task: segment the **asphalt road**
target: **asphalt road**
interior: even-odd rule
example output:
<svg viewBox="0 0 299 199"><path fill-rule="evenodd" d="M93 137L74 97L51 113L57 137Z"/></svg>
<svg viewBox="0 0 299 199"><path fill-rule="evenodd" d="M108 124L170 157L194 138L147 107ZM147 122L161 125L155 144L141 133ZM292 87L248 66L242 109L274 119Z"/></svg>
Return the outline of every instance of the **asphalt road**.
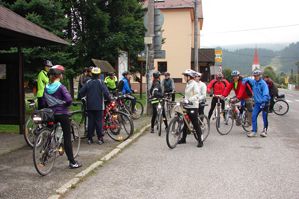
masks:
<svg viewBox="0 0 299 199"><path fill-rule="evenodd" d="M169 149L166 144L165 131L160 138L156 133L152 135L148 132L119 155L97 170L95 174L89 177L66 195L66 198L77 198L81 197L88 198L299 198L299 125L298 118L299 92L283 90L280 93L285 93L290 106L289 112L284 116L278 116L273 113L269 115L269 122L268 137L247 138L246 134L241 127L234 126L229 135L222 136L217 133L215 126L215 121L211 121L211 132L204 144L204 148L196 148L197 144L193 136L187 137L187 144L178 146L174 149ZM261 114L258 119L259 126L263 126ZM209 109L209 105L205 109L206 114Z"/></svg>

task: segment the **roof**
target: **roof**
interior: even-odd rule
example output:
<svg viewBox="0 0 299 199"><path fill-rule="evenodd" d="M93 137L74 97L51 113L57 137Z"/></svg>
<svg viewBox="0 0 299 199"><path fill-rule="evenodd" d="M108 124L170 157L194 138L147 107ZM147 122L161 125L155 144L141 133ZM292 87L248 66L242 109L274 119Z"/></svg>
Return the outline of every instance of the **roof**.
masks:
<svg viewBox="0 0 299 199"><path fill-rule="evenodd" d="M205 63L210 62L215 63L215 49L198 49L198 62L201 63ZM194 62L194 48L192 48L191 55L191 62Z"/></svg>
<svg viewBox="0 0 299 199"><path fill-rule="evenodd" d="M104 60L92 59L92 60L96 67L100 68L101 69L101 73L111 72L115 72L115 70L109 62Z"/></svg>
<svg viewBox="0 0 299 199"><path fill-rule="evenodd" d="M68 42L53 34L19 15L5 7L1 5L0 6L0 46L3 47L17 46L18 44L34 46L57 45L70 45Z"/></svg>
<svg viewBox="0 0 299 199"><path fill-rule="evenodd" d="M155 1L155 7L161 9L165 9L169 8L173 9L178 8L194 8L194 4L193 0L183 0L185 1L179 0L167 0L163 1ZM202 19L203 18L202 5L202 1L200 0L198 0L198 18ZM145 0L144 5L144 7L147 7L148 5L148 0Z"/></svg>
<svg viewBox="0 0 299 199"><path fill-rule="evenodd" d="M258 58L257 48L256 50L255 48L255 53L254 58L253 65L260 65Z"/></svg>

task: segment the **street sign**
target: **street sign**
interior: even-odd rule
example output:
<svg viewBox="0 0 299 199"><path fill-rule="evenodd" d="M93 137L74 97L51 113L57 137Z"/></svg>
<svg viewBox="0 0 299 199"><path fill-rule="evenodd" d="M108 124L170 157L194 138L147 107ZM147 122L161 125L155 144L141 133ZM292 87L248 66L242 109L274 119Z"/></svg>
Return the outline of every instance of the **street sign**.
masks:
<svg viewBox="0 0 299 199"><path fill-rule="evenodd" d="M144 39L144 44L152 44L153 42L153 38L151 37L145 36Z"/></svg>
<svg viewBox="0 0 299 199"><path fill-rule="evenodd" d="M147 52L143 51L139 54L138 55L138 59L136 60L141 61L146 61L146 53Z"/></svg>
<svg viewBox="0 0 299 199"><path fill-rule="evenodd" d="M159 51L155 51L154 54L154 59L165 59L166 58L166 54L165 50L161 50Z"/></svg>
<svg viewBox="0 0 299 199"><path fill-rule="evenodd" d="M156 8L155 7L154 20L154 30L157 31L160 29L161 29L162 26L164 22L164 16L161 10L160 10ZM146 29L147 29L148 25L148 12L147 12L144 17L143 22Z"/></svg>
<svg viewBox="0 0 299 199"><path fill-rule="evenodd" d="M215 50L215 62L222 62L222 50Z"/></svg>

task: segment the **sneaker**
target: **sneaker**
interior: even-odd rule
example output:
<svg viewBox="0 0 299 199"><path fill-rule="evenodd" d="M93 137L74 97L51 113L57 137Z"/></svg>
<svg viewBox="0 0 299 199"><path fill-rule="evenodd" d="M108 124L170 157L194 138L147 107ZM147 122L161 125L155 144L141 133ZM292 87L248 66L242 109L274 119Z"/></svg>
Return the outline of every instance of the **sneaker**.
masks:
<svg viewBox="0 0 299 199"><path fill-rule="evenodd" d="M154 128L151 128L151 129L150 133L154 133Z"/></svg>
<svg viewBox="0 0 299 199"><path fill-rule="evenodd" d="M251 132L253 128L252 129L252 125L251 124L248 128Z"/></svg>
<svg viewBox="0 0 299 199"><path fill-rule="evenodd" d="M182 138L178 141L178 144L185 144L186 142L186 140Z"/></svg>
<svg viewBox="0 0 299 199"><path fill-rule="evenodd" d="M197 147L203 147L203 141L199 141Z"/></svg>
<svg viewBox="0 0 299 199"><path fill-rule="evenodd" d="M93 143L94 141L92 139L88 139L88 142L87 142L89 145Z"/></svg>
<svg viewBox="0 0 299 199"><path fill-rule="evenodd" d="M77 162L75 162L75 164L70 163L69 166L70 169L73 169L82 167L82 164L81 164Z"/></svg>
<svg viewBox="0 0 299 199"><path fill-rule="evenodd" d="M249 137L257 137L257 133L256 132L252 132L247 135Z"/></svg>
<svg viewBox="0 0 299 199"><path fill-rule="evenodd" d="M267 132L263 131L260 135L262 137L267 137Z"/></svg>
<svg viewBox="0 0 299 199"><path fill-rule="evenodd" d="M104 143L104 139L103 138L99 138L101 139L98 139L98 144L100 145Z"/></svg>

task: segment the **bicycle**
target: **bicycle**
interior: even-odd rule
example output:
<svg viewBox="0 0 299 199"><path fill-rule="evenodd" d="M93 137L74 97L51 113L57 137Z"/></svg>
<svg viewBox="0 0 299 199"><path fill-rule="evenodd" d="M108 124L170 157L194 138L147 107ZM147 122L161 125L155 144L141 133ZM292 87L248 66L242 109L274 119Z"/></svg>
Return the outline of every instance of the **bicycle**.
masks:
<svg viewBox="0 0 299 199"><path fill-rule="evenodd" d="M43 123L48 126L43 128L39 131L39 134L36 139L37 140L34 145L33 155L33 159L34 165L36 169L39 174L44 176L50 173L54 165L56 158L60 156L63 156L64 152L63 139L63 131L61 131L61 135L56 135L59 127L59 122L55 123L51 122ZM71 123L71 137L72 147L74 155L74 159L77 156L80 148L81 139L79 133L79 127L77 123L70 119ZM37 119L39 120L35 120L40 122L41 118L33 118L33 120ZM58 151L59 156L56 155Z"/></svg>
<svg viewBox="0 0 299 199"><path fill-rule="evenodd" d="M170 102L170 96L174 93L170 92L166 93L168 92L165 93L165 94L168 100L167 99L166 104L165 108L166 106L165 114L166 112L166 117L170 118L172 117L173 109L174 105L172 103L168 103Z"/></svg>
<svg viewBox="0 0 299 199"><path fill-rule="evenodd" d="M278 95L274 98L274 102L273 111L275 114L280 116L284 115L288 112L289 108L289 104L287 103L285 99L285 95L283 93L282 95Z"/></svg>
<svg viewBox="0 0 299 199"><path fill-rule="evenodd" d="M136 103L134 109L134 114L132 111L132 104L131 99L127 99L132 95L128 94L124 94L122 103L125 105L132 118L133 119L135 120L140 118L142 115L144 111L144 109L143 105L140 101L136 100Z"/></svg>
<svg viewBox="0 0 299 199"><path fill-rule="evenodd" d="M225 100L228 100L228 108L222 111L221 112L216 120L216 128L218 133L222 135L226 135L230 132L233 127L234 121L236 121L236 125L238 126L242 125L243 129L248 132L251 131L250 126L250 124L248 118L248 111L244 104L243 106L240 105L235 105L235 108L233 109L234 104L236 104L231 100L234 98L225 98Z"/></svg>
<svg viewBox="0 0 299 199"><path fill-rule="evenodd" d="M174 117L170 122L168 126L166 137L166 141L169 148L172 149L176 147L178 143L182 136L184 122L187 126L187 133L189 134L193 134L196 140L198 140L197 134L188 116L186 110L182 107L188 105L193 105L190 102L187 104L183 102L175 103L177 102L169 102L175 104L174 110L178 109L179 110L175 111L175 115ZM203 114L199 115L198 116L199 123L202 133L202 139L204 142L207 138L209 134L210 130L210 124L209 120L207 116Z"/></svg>
<svg viewBox="0 0 299 199"><path fill-rule="evenodd" d="M222 98L219 98L223 95L216 95L212 94L214 95L212 96L217 98L216 108L214 112L214 117L211 119L213 120L217 119L221 111L221 103L220 99Z"/></svg>
<svg viewBox="0 0 299 199"><path fill-rule="evenodd" d="M73 121L74 121L79 125L80 129L82 125L84 128L84 135L80 138L82 139L86 139L87 137L86 138L88 131L88 113L86 109L86 97L84 97L80 100L82 100L82 104L81 102L73 102L72 105L75 106L81 105L82 106L81 110L75 111L70 112L69 114Z"/></svg>
<svg viewBox="0 0 299 199"><path fill-rule="evenodd" d="M163 108L162 103L165 103L163 102L168 100L160 99L154 98L156 99L150 99L150 101L159 101L157 107L157 115L155 119L155 124L156 122L157 127L156 127L158 131L158 135L161 136L162 128L162 123L164 119L163 116Z"/></svg>

